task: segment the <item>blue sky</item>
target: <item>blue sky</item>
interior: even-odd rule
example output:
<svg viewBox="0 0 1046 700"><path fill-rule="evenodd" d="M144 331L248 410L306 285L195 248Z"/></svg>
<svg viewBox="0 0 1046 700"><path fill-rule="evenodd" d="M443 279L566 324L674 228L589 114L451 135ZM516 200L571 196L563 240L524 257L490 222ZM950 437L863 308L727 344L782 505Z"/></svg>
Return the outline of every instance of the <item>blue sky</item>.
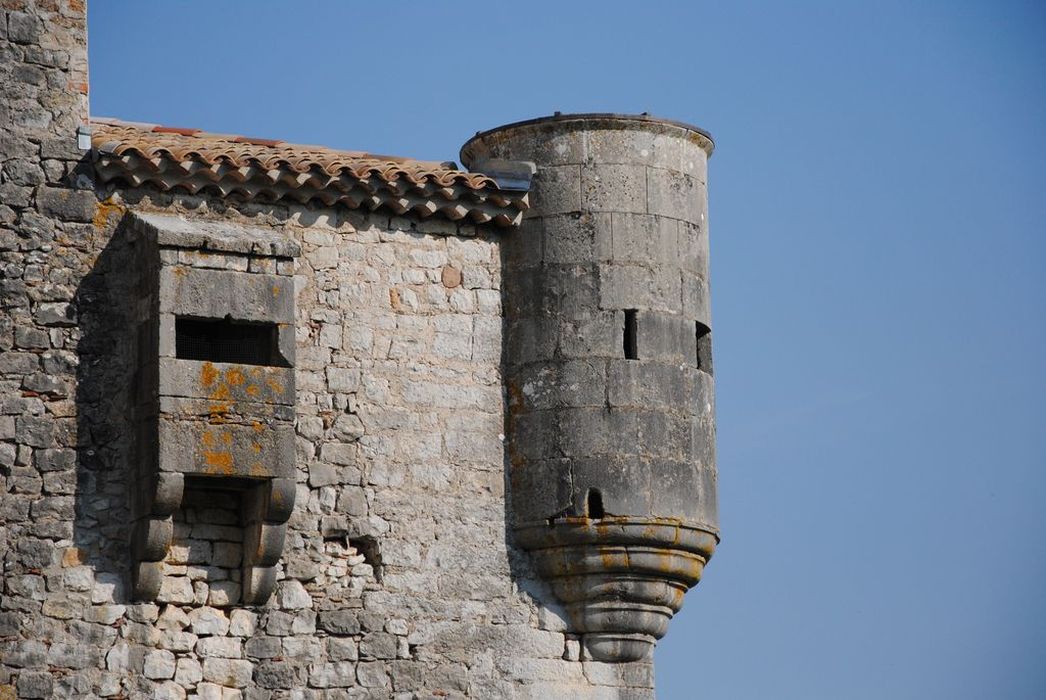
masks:
<svg viewBox="0 0 1046 700"><path fill-rule="evenodd" d="M1046 6L1036 2L874 2L718 3L707 2L153 3L95 0L89 6L92 114L432 159L457 159L457 148L475 131L557 111L647 112L704 126L718 142L709 168L722 546L656 652L660 698L766 699L1046 698Z"/></svg>

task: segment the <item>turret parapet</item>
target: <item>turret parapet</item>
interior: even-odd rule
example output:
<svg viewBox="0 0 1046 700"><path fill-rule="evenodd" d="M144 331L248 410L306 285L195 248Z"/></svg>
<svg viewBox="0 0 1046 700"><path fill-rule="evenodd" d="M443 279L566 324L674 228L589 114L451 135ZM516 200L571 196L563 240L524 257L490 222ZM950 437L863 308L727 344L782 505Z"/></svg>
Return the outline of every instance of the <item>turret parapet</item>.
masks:
<svg viewBox="0 0 1046 700"><path fill-rule="evenodd" d="M517 543L532 553L535 567L567 609L574 632L583 635L588 654L599 660L628 661L646 657L681 604L685 591L696 584L718 541L710 307L709 303L706 166L714 145L708 134L696 127L643 115L557 115L480 132L461 149L464 165L495 160L535 162L530 205L519 232L504 239L505 379L508 397L509 514Z"/></svg>

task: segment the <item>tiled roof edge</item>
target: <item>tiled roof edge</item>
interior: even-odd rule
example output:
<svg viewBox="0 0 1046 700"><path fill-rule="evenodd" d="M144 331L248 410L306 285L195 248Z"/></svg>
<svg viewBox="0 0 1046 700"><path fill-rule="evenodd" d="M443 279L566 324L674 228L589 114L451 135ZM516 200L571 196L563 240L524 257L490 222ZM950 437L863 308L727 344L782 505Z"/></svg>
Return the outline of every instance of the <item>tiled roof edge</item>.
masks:
<svg viewBox="0 0 1046 700"><path fill-rule="evenodd" d="M346 206L351 209L383 210L399 215L432 216L509 227L518 225L528 206L529 175L520 177L527 170L497 164L490 175L458 169L454 163L425 161L239 136L94 117L91 122L91 146L96 171L102 183L121 183L134 187L148 186L164 191L204 192L248 200Z"/></svg>

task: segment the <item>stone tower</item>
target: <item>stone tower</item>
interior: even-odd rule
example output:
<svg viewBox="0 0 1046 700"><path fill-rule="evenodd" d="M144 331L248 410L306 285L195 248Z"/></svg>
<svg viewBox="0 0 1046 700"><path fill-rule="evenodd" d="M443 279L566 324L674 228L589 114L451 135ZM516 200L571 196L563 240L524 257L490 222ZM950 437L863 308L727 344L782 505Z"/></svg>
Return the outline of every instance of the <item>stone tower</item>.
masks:
<svg viewBox="0 0 1046 700"><path fill-rule="evenodd" d="M479 133L462 148L461 159L470 168L495 172L502 161L530 161L537 165L531 188L531 206L518 234L503 241L505 335L503 358L507 396L509 515L516 541L533 554L535 566L567 609L570 622L593 658L613 661L643 659L681 605L685 591L696 583L717 542L716 479L708 269L706 162L714 147L708 135L695 127L641 115L560 114Z"/></svg>

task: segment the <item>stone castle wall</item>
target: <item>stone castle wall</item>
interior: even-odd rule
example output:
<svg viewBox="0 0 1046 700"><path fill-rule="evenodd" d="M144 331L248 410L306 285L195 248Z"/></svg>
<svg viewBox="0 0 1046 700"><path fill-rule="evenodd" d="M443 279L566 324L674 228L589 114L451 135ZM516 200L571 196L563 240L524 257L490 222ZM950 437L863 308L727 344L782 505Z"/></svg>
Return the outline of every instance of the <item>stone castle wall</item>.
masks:
<svg viewBox="0 0 1046 700"><path fill-rule="evenodd" d="M589 661L506 534L500 235L482 227L301 207L241 205L212 198L96 189L88 155L77 148L76 129L86 122L86 40L81 2L4 3L0 23L0 351L0 698L11 698L493 698L650 698L651 663L608 664ZM226 491L191 488L177 516L159 599L144 603L131 600L131 482L134 469L135 299L139 273L126 219L136 210L280 233L303 247L294 269L296 314L295 500L273 599L258 607L238 603L243 542L238 499ZM213 258L186 261L189 266L222 265Z"/></svg>

